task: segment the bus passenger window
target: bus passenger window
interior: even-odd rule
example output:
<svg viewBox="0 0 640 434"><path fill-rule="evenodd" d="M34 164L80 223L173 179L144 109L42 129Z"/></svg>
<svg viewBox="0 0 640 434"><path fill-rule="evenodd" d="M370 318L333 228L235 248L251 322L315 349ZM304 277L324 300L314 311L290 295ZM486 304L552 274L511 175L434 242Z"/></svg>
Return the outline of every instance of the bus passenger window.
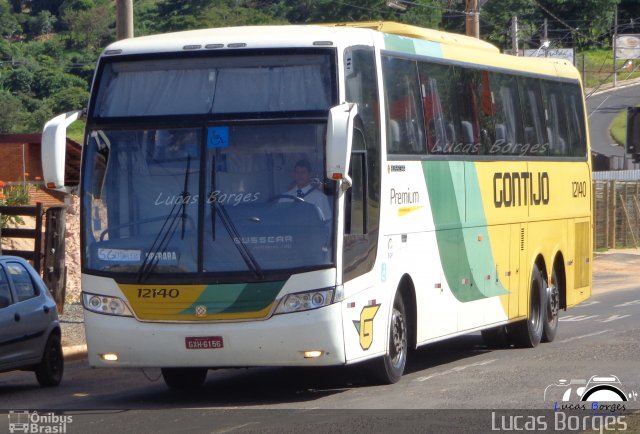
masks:
<svg viewBox="0 0 640 434"><path fill-rule="evenodd" d="M524 135L525 141L520 153L533 156L544 156L548 155L549 151L548 139L540 87L540 82L538 79L518 77L520 96L521 108L525 125L524 130Z"/></svg>
<svg viewBox="0 0 640 434"><path fill-rule="evenodd" d="M383 61L383 67L385 79L385 89L387 109L388 129L388 152L396 154L417 154L424 153L425 144L424 131L424 118L421 100L421 90L419 85L416 65L415 61L385 57Z"/></svg>

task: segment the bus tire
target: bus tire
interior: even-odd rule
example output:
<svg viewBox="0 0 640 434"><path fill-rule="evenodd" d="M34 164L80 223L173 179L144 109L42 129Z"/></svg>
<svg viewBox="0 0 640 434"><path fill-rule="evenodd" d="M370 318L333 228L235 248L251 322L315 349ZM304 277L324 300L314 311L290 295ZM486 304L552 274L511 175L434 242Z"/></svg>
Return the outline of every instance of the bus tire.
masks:
<svg viewBox="0 0 640 434"><path fill-rule="evenodd" d="M558 324L558 318L560 307L560 293L558 277L559 277L555 265L552 272L551 284L546 288L545 313L542 341L545 342L552 342L556 335Z"/></svg>
<svg viewBox="0 0 640 434"><path fill-rule="evenodd" d="M498 349L505 348L509 347L509 340L506 326L502 326L494 327L489 329L485 329L481 331L482 338L486 346L491 349Z"/></svg>
<svg viewBox="0 0 640 434"><path fill-rule="evenodd" d="M399 293L395 297L391 319L389 323L389 345L387 353L380 358L374 360L371 366L371 376L372 380L379 384L392 384L397 382L401 379L406 365L408 348L408 336L407 338L408 326L404 304L402 297Z"/></svg>
<svg viewBox="0 0 640 434"><path fill-rule="evenodd" d="M164 381L169 388L176 389L193 389L201 386L205 381L208 369L206 368L162 368L161 370Z"/></svg>
<svg viewBox="0 0 640 434"><path fill-rule="evenodd" d="M532 348L537 346L541 341L543 333L545 318L545 307L546 291L547 285L545 280L536 263L532 271L529 300L529 311L527 320L514 324L513 328L513 332L514 343L519 346Z"/></svg>

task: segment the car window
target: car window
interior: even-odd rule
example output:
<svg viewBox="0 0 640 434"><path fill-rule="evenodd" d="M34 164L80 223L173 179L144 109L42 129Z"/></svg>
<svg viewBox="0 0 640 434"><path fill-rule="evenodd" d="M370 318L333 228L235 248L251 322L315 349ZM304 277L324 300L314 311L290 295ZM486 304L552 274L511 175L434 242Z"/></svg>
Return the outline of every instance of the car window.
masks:
<svg viewBox="0 0 640 434"><path fill-rule="evenodd" d="M8 274L14 285L18 301L23 301L34 297L38 295L38 292L27 269L22 264L16 263L8 263L6 267Z"/></svg>
<svg viewBox="0 0 640 434"><path fill-rule="evenodd" d="M0 309L9 306L12 302L12 297L8 281L3 268L0 264Z"/></svg>

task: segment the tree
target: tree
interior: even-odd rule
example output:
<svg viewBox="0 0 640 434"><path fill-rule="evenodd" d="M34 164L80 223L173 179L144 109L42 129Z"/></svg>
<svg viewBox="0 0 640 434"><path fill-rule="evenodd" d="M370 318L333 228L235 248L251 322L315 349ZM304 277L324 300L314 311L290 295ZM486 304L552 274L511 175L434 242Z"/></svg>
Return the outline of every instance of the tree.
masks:
<svg viewBox="0 0 640 434"><path fill-rule="evenodd" d="M157 5L158 16L162 18L159 26L159 30L164 31L173 31L189 29L197 27L198 17L210 6L211 0L160 0Z"/></svg>
<svg viewBox="0 0 640 434"><path fill-rule="evenodd" d="M54 30L54 25L58 19L47 10L43 11L39 12L37 16L31 17L28 21L28 28L30 36L38 36L50 33Z"/></svg>
<svg viewBox="0 0 640 434"><path fill-rule="evenodd" d="M113 30L115 23L115 10L105 5L99 5L92 9L76 11L74 10L67 10L63 17L63 21L69 30L68 34L71 45L75 47L82 47L97 48L103 46L109 41L113 39Z"/></svg>
<svg viewBox="0 0 640 434"><path fill-rule="evenodd" d="M0 112L3 116L0 116L0 133L12 133L22 116L22 106L19 99L6 90L0 90Z"/></svg>
<svg viewBox="0 0 640 434"><path fill-rule="evenodd" d="M11 12L11 8L7 0L0 0L0 36L10 37L20 29L20 27L15 17Z"/></svg>
<svg viewBox="0 0 640 434"><path fill-rule="evenodd" d="M64 0L31 0L30 3L31 14L36 15L42 11L49 11L53 16L58 16L60 7Z"/></svg>
<svg viewBox="0 0 640 434"><path fill-rule="evenodd" d="M87 85L80 77L51 68L39 68L34 74L34 82L32 88L35 97L42 99L47 98L68 88L77 87L83 88Z"/></svg>
<svg viewBox="0 0 640 434"><path fill-rule="evenodd" d="M76 110L80 110L86 108L88 104L89 94L86 88L74 86L63 89L51 97L50 105L53 112L56 113L61 113Z"/></svg>
<svg viewBox="0 0 640 434"><path fill-rule="evenodd" d="M480 16L481 38L487 40L504 49L511 48L511 26L513 17L517 15L518 21L519 35L519 39L527 41L531 41L539 28L540 24L543 19L540 9L530 0L490 0L481 10Z"/></svg>
<svg viewBox="0 0 640 434"><path fill-rule="evenodd" d="M4 86L9 90L14 93L19 93L30 94L34 80L34 75L29 67L21 66L11 70L8 75L4 82Z"/></svg>

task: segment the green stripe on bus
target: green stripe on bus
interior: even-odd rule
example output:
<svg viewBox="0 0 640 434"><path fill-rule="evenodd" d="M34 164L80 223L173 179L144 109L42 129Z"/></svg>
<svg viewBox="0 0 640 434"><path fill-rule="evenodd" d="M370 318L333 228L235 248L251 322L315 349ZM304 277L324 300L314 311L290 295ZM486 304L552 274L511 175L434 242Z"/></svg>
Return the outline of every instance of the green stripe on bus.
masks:
<svg viewBox="0 0 640 434"><path fill-rule="evenodd" d="M447 283L453 294L459 301L466 302L509 293L494 275L486 280L485 271L496 269L491 249L477 175L474 163L437 161L424 161L422 165L429 196L436 232L436 236L440 258ZM474 227L466 228L466 222L471 215ZM487 242L478 243L478 234Z"/></svg>
<svg viewBox="0 0 640 434"><path fill-rule="evenodd" d="M183 315L194 315L196 306L201 305L206 305L208 314L221 313L243 313L256 312L265 308L271 304L284 285L285 281L277 281L273 282L249 283L208 285L202 293L194 303L186 309L179 313Z"/></svg>
<svg viewBox="0 0 640 434"><path fill-rule="evenodd" d="M410 54L414 54L431 57L442 58L442 51L439 43L421 40L416 40L400 36L388 34L384 34L384 40L385 48L389 50L404 52Z"/></svg>

